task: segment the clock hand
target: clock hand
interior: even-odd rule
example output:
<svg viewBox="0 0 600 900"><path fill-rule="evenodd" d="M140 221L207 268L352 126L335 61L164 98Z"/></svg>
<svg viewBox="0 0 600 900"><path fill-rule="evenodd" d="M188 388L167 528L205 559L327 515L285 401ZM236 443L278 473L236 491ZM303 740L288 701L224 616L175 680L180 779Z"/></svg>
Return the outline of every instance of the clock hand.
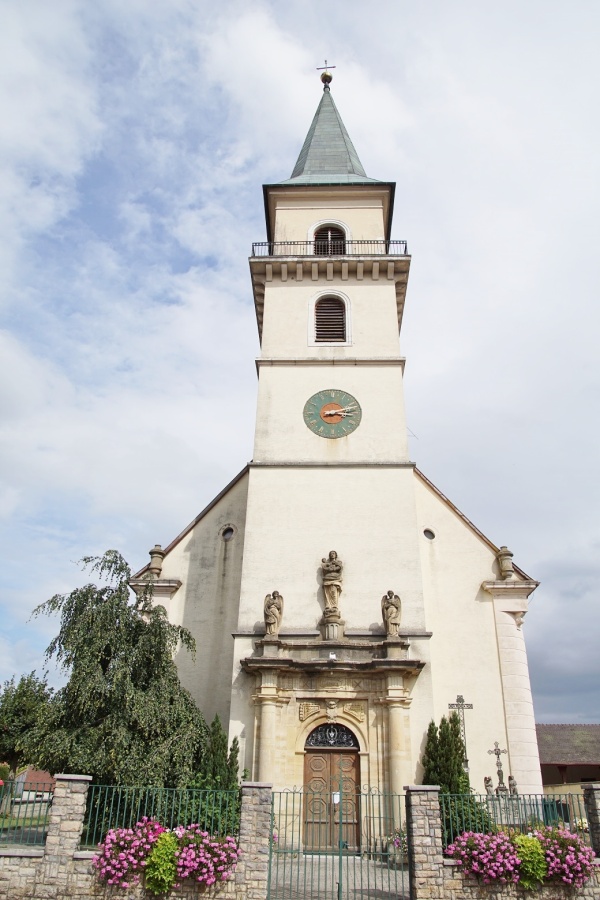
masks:
<svg viewBox="0 0 600 900"><path fill-rule="evenodd" d="M323 416L331 416L348 414L347 411L352 411L356 410L356 406L348 406L341 408L337 409L327 410L322 413Z"/></svg>

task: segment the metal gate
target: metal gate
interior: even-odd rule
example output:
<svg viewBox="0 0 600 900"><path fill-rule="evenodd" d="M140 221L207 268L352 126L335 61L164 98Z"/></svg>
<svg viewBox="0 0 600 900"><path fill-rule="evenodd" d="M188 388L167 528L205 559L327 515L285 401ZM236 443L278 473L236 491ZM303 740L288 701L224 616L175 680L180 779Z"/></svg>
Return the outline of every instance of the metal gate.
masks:
<svg viewBox="0 0 600 900"><path fill-rule="evenodd" d="M384 793L371 789L361 789L341 779L330 790L316 791L307 788L273 793L272 806L272 830L270 843L268 900L389 900L409 899L409 887L404 795Z"/></svg>

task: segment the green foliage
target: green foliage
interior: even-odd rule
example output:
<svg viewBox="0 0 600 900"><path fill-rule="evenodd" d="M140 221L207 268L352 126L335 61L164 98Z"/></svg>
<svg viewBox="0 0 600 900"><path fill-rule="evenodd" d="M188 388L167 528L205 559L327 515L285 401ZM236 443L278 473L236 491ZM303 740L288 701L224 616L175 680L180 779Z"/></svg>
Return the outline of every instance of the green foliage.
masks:
<svg viewBox="0 0 600 900"><path fill-rule="evenodd" d="M27 675L23 675L17 684L14 677L4 683L0 691L0 759L4 759L11 773L16 774L18 768L31 761L21 745L28 733L35 725L50 700L53 691L47 687L46 672L40 680L33 671ZM9 773L5 776L0 775L4 781Z"/></svg>
<svg viewBox="0 0 600 900"><path fill-rule="evenodd" d="M429 724L427 734L424 752L422 758L422 765L424 770L422 783L428 785L439 785L441 777L439 759L439 744L438 727L432 719Z"/></svg>
<svg viewBox="0 0 600 900"><path fill-rule="evenodd" d="M456 794L440 793L440 806L443 834L443 843L446 847L459 835L465 832L487 833L493 831L495 824L485 804L479 801L472 793Z"/></svg>
<svg viewBox="0 0 600 900"><path fill-rule="evenodd" d="M0 763L0 781L5 782L8 780L10 773L10 768L8 763Z"/></svg>
<svg viewBox="0 0 600 900"><path fill-rule="evenodd" d="M239 785L238 767L239 763L239 741L235 737L228 752L227 735L222 726L218 715L216 715L210 727L206 747L198 773L189 785L191 787L210 790L221 788L225 790L236 790Z"/></svg>
<svg viewBox="0 0 600 900"><path fill-rule="evenodd" d="M181 687L173 657L180 645L193 652L196 646L189 630L169 623L164 607L152 604L152 583L132 599L129 586L131 572L125 560L115 551L108 551L101 557L84 557L82 566L96 573L107 585L88 584L65 595L56 595L36 608L34 615L60 613L60 630L46 651L47 658L54 657L70 677L68 683L53 696L22 744L31 762L50 771L75 771L92 775L97 783L132 785L185 786L199 769L207 739L206 722L189 693Z"/></svg>
<svg viewBox="0 0 600 900"><path fill-rule="evenodd" d="M224 835L237 833L239 825L240 804L241 800L239 794L232 794L239 789L239 741L235 737L228 752L227 737L217 714L210 726L207 744L198 773L189 783L187 787L203 791L193 796L193 809L191 821L199 823L212 834Z"/></svg>
<svg viewBox="0 0 600 900"><path fill-rule="evenodd" d="M176 836L170 832L163 832L156 840L148 857L145 869L145 886L148 891L157 895L162 895L170 891L175 883L177 875L177 868L176 853L178 849L178 842Z"/></svg>
<svg viewBox="0 0 600 900"><path fill-rule="evenodd" d="M443 716L438 729L433 720L429 724L422 762L424 770L422 784L439 785L442 792L453 794L468 793L470 789L468 776L464 768L466 754L460 731L460 721L457 713L453 712L448 719Z"/></svg>
<svg viewBox="0 0 600 900"><path fill-rule="evenodd" d="M538 838L516 833L512 837L512 841L515 846L521 862L519 870L519 884L527 890L533 890L540 886L547 874L548 869L543 848Z"/></svg>

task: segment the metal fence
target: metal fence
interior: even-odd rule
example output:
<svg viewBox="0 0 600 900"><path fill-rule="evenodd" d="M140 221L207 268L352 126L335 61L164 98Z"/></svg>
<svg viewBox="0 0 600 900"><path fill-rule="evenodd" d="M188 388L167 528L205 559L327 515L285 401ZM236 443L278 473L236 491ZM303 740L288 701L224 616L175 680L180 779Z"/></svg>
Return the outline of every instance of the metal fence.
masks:
<svg viewBox="0 0 600 900"><path fill-rule="evenodd" d="M46 782L42 783L17 781L6 781L0 788L0 846L25 845L29 846L44 845L47 831L53 794L52 784Z"/></svg>
<svg viewBox="0 0 600 900"><path fill-rule="evenodd" d="M407 242L403 240L395 241L369 241L355 240L337 241L314 241L260 242L252 244L252 257L267 257L280 256L303 257L309 256L320 257L361 256L407 256Z"/></svg>
<svg viewBox="0 0 600 900"><path fill-rule="evenodd" d="M92 784L89 788L81 843L81 847L95 847L103 841L108 831L114 828L130 828L144 817L159 819L161 824L169 828L181 825L199 824L214 837L238 836L242 794L238 791L123 787Z"/></svg>
<svg viewBox="0 0 600 900"><path fill-rule="evenodd" d="M371 900L396 900L409 894L404 796L370 791L335 789L326 793L306 790L274 792L272 802L272 832L270 844L268 900L297 900L301 898L325 900L343 900L347 898Z"/></svg>
<svg viewBox="0 0 600 900"><path fill-rule="evenodd" d="M488 832L500 829L512 829L526 833L541 826L561 827L579 835L589 845L589 826L583 796L579 794L538 795L534 794L512 795L457 795L440 793L439 795L443 828L444 846L450 844L457 836L465 831Z"/></svg>

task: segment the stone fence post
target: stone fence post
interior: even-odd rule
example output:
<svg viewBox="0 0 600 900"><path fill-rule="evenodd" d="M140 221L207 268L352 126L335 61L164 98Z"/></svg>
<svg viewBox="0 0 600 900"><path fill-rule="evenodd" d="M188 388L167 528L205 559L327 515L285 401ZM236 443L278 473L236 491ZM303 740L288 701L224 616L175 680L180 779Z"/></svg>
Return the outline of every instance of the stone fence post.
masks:
<svg viewBox="0 0 600 900"><path fill-rule="evenodd" d="M246 900L263 900L267 896L270 843L272 831L272 785L258 782L241 782L241 805L239 842L243 851L235 875L235 880L238 890L243 889Z"/></svg>
<svg viewBox="0 0 600 900"><path fill-rule="evenodd" d="M91 776L72 774L57 774L55 778L55 788L50 813L41 880L45 887L44 897L63 898L66 894L67 883L71 875L73 855L78 849L83 826L88 789Z"/></svg>
<svg viewBox="0 0 600 900"><path fill-rule="evenodd" d="M406 821L409 861L409 873L411 900L426 900L443 896L443 868L444 862L442 840L442 825L439 798L440 786L405 786L406 798Z"/></svg>
<svg viewBox="0 0 600 900"><path fill-rule="evenodd" d="M584 802L588 820L591 844L596 854L600 856L600 784L595 783L584 785Z"/></svg>

